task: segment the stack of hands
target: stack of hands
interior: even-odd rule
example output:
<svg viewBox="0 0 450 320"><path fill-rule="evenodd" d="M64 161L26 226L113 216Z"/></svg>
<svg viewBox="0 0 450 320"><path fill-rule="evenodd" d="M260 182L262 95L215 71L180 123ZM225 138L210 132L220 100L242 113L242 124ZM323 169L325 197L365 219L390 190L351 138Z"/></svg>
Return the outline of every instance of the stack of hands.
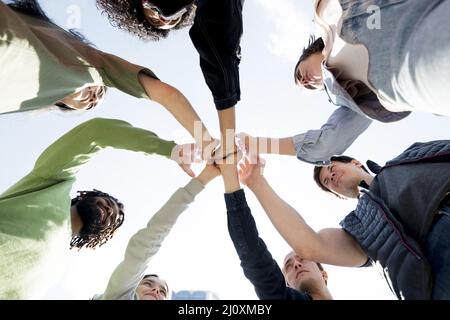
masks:
<svg viewBox="0 0 450 320"><path fill-rule="evenodd" d="M218 139L205 140L202 147L195 143L177 145L173 148L171 158L190 176L194 178L196 175L192 169L192 164L206 162L205 169L196 177L201 181L206 183L219 175L224 174L230 177L238 178L240 182L249 187L258 183L263 177L263 171L265 164L265 160L258 155L257 143L257 139L245 133L240 133L235 136L233 143L229 143L231 146L226 145L225 149ZM228 153L224 156L226 149Z"/></svg>

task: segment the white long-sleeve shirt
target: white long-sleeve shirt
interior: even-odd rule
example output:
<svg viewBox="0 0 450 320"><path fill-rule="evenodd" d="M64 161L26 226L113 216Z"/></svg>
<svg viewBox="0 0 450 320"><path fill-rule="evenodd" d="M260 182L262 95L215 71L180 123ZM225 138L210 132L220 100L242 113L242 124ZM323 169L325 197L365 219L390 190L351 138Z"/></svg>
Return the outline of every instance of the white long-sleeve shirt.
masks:
<svg viewBox="0 0 450 320"><path fill-rule="evenodd" d="M136 300L138 297L135 291L140 282L143 278L151 258L157 253L163 241L175 224L179 215L187 209L190 203L194 201L196 195L204 189L204 185L198 180L193 178L186 186L178 189L163 206L157 213L152 216L146 227L140 230L135 234L131 238L126 249L123 261L118 265L112 274L106 289L102 295L95 296L94 299L113 300Z"/></svg>

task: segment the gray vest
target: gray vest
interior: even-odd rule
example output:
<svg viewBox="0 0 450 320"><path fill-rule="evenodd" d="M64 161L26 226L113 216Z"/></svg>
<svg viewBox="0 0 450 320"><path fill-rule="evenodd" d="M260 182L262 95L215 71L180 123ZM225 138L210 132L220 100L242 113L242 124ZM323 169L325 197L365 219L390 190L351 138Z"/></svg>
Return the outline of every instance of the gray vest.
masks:
<svg viewBox="0 0 450 320"><path fill-rule="evenodd" d="M431 269L422 251L421 246L429 231L434 217L442 201L450 190L450 140L414 144L399 156L388 163L382 168L370 162L369 167L378 173L371 185L370 189L361 196L356 209L341 222L341 226L355 238L375 264L380 265L383 269L383 273L391 289L399 299L429 299L431 294Z"/></svg>

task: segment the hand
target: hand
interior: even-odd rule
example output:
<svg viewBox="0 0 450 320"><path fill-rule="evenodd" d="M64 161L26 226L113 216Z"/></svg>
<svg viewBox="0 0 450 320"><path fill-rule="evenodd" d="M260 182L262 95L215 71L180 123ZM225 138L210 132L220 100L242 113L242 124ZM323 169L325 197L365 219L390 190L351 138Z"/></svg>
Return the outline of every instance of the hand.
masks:
<svg viewBox="0 0 450 320"><path fill-rule="evenodd" d="M215 161L212 159L212 155L214 151L218 146L220 144L220 140L212 138L211 139L202 141L201 158L207 162L209 164L211 164Z"/></svg>
<svg viewBox="0 0 450 320"><path fill-rule="evenodd" d="M224 160L226 158L237 151L237 146L235 142L234 135L231 140L222 139L219 144L217 144L211 154L211 160L218 161Z"/></svg>
<svg viewBox="0 0 450 320"><path fill-rule="evenodd" d="M198 148L196 144L193 143L189 144L176 145L172 150L171 155L171 159L175 161L182 169L184 171L191 177L195 177L195 173L192 171L191 166L192 163L198 162L197 159Z"/></svg>
<svg viewBox="0 0 450 320"><path fill-rule="evenodd" d="M256 137L251 136L251 135L244 132L243 132L236 134L236 140L239 147L244 153L249 154L258 154L258 138Z"/></svg>
<svg viewBox="0 0 450 320"><path fill-rule="evenodd" d="M246 156L239 164L239 170L238 172L240 181L244 184L250 187L255 184L258 183L259 179L263 178L263 170L265 166L265 160L257 155L255 162L251 158Z"/></svg>
<svg viewBox="0 0 450 320"><path fill-rule="evenodd" d="M214 163L219 169L221 171L226 167L232 167L236 168L238 163L240 162L243 157L243 153L239 150L237 150L226 157L222 159L218 160L215 160Z"/></svg>
<svg viewBox="0 0 450 320"><path fill-rule="evenodd" d="M204 185L205 185L221 174L220 170L219 169L216 165L211 164L207 164L200 174L198 175L197 179Z"/></svg>

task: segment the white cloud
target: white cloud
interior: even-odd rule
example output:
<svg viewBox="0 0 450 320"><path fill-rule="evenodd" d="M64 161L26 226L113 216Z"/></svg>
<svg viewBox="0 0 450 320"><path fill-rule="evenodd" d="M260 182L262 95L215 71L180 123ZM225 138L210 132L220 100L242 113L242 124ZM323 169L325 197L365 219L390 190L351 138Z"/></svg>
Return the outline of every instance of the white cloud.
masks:
<svg viewBox="0 0 450 320"><path fill-rule="evenodd" d="M291 62L297 61L301 51L307 42L309 35L313 29L312 16L312 4L307 2L300 4L292 0L256 0L263 8L269 19L273 23L274 29L269 35L269 41L268 46L270 51L274 54Z"/></svg>

